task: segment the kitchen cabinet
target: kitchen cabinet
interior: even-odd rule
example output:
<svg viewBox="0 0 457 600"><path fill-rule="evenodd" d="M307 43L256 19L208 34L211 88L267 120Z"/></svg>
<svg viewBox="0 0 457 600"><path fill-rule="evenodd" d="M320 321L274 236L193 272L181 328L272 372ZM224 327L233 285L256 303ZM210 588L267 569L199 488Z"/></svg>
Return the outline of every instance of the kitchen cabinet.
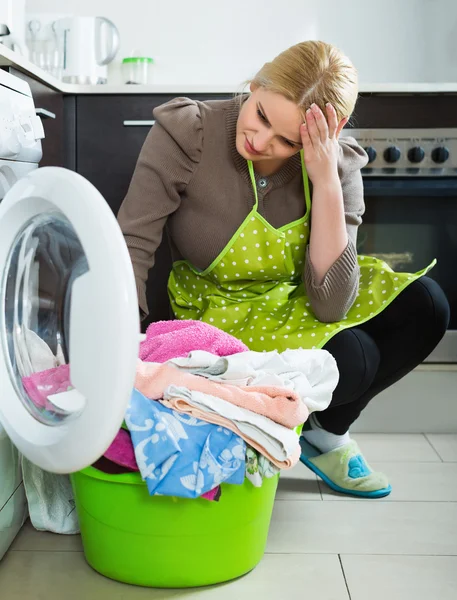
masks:
<svg viewBox="0 0 457 600"><path fill-rule="evenodd" d="M116 215L126 194L142 146L152 123L153 117L152 112L154 108L176 97L176 95L89 95L76 97L76 170L94 184L106 199ZM221 97L216 95L203 95L194 98L202 100Z"/></svg>
<svg viewBox="0 0 457 600"><path fill-rule="evenodd" d="M128 189L137 159L152 122L152 110L157 106L171 99L173 96L104 96L76 96L76 170L90 181L103 195L116 215ZM137 125L124 125L124 122L133 122Z"/></svg>
<svg viewBox="0 0 457 600"><path fill-rule="evenodd" d="M83 95L66 99L68 119L73 112L70 103L74 102L75 120L74 130L75 144L74 169L90 181L102 194L116 215L127 192L139 154L153 120L152 110L178 95ZM155 265L151 271L148 282L147 293L150 315L143 324L145 328L150 322L171 318L167 290L167 282L171 266L171 257L166 234L162 243L157 251ZM199 100L227 98L227 95L203 94L189 96ZM73 128L69 128L68 134L71 138Z"/></svg>

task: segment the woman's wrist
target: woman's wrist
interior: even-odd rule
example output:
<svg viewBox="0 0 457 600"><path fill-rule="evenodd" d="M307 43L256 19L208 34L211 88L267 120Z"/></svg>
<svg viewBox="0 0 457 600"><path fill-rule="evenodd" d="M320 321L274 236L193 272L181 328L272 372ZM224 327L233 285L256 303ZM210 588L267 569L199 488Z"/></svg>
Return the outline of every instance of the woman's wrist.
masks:
<svg viewBox="0 0 457 600"><path fill-rule="evenodd" d="M342 195L342 189L340 180L337 173L333 174L328 174L319 178L315 181L313 181L313 197L316 193L319 194L325 193L331 196L338 196Z"/></svg>

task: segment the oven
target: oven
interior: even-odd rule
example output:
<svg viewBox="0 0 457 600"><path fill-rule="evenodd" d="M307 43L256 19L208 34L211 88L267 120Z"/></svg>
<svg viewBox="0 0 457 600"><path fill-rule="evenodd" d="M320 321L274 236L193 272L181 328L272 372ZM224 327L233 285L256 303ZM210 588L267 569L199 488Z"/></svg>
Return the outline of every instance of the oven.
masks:
<svg viewBox="0 0 457 600"><path fill-rule="evenodd" d="M445 292L451 306L451 318L448 330L443 340L425 362L436 363L457 363L457 128L383 129L355 129L345 130L344 135L352 135L368 153L370 163L362 170L366 209L358 236L358 253L375 256L386 261L394 270L416 272L428 265L434 257L438 264L429 272L429 276L437 281Z"/></svg>

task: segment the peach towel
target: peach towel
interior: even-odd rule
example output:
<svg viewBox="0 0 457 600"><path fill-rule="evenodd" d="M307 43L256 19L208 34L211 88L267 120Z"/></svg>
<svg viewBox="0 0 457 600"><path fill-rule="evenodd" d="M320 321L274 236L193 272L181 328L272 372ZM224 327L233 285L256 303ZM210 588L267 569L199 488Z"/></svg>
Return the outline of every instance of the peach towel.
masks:
<svg viewBox="0 0 457 600"><path fill-rule="evenodd" d="M178 412L188 414L203 421L224 427L238 435L250 446L266 457L269 461L280 469L286 470L291 468L297 464L299 460L301 452L297 436L297 445L293 452L288 458L283 461L278 460L273 456L260 444L255 440L241 431L234 422L216 413L210 413L200 409L192 405L184 398L173 397L168 399L161 399L160 402L165 406Z"/></svg>
<svg viewBox="0 0 457 600"><path fill-rule="evenodd" d="M292 429L304 423L309 415L308 409L296 392L284 388L272 386L235 386L227 384L220 384L202 377L184 372L168 364L145 362L139 360L137 367L135 386L143 395L151 399L158 400L163 398L164 392L170 385L184 387L193 391L197 391L220 398L230 403L255 413L260 414L279 424Z"/></svg>

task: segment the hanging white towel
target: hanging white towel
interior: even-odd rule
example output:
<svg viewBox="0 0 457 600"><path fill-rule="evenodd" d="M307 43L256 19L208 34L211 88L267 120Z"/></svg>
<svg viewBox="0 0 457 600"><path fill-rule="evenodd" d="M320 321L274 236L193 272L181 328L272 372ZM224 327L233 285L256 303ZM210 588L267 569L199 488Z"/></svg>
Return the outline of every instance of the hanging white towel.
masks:
<svg viewBox="0 0 457 600"><path fill-rule="evenodd" d="M79 526L72 487L69 476L51 473L43 470L21 455L21 462L24 487L26 493L31 523L37 530L63 534L75 534L79 532ZM59 348L55 357L48 345L34 332L30 330L26 330L25 342L26 346L22 348L22 355L28 357L32 372L38 372L56 367L64 362L62 351Z"/></svg>

